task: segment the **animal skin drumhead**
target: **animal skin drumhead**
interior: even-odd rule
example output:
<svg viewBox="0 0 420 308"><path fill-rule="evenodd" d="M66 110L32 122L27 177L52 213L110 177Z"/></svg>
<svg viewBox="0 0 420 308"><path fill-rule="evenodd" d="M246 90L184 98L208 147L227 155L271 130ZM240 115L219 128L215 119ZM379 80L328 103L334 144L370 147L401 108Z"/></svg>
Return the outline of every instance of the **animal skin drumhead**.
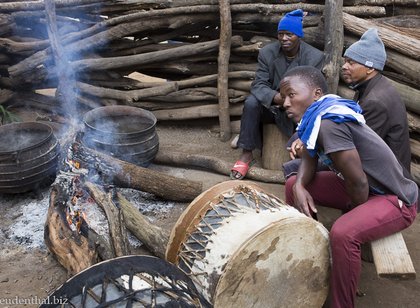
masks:
<svg viewBox="0 0 420 308"><path fill-rule="evenodd" d="M270 224L242 245L228 262L220 278L214 294L214 307L263 307L267 308L274 307L306 307L321 307L326 299L329 285L328 281L330 265L328 231L319 223L305 216L293 216Z"/></svg>

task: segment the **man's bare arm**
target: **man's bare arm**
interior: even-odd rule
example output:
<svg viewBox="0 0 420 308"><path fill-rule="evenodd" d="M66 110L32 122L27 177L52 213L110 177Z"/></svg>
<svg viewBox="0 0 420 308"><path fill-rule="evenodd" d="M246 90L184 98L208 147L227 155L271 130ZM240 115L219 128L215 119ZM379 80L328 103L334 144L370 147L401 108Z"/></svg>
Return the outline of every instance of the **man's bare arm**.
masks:
<svg viewBox="0 0 420 308"><path fill-rule="evenodd" d="M343 176L345 183L345 187L348 194L354 207L367 201L369 192L369 186L366 174L363 170L361 161L358 153L356 149L340 151L329 154L333 162L335 169L340 172Z"/></svg>

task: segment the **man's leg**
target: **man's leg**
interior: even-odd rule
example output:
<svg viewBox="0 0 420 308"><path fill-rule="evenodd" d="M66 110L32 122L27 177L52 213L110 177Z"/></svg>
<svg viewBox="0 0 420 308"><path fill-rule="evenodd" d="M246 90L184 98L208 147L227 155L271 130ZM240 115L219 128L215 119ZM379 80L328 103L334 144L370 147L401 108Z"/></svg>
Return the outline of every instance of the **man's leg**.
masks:
<svg viewBox="0 0 420 308"><path fill-rule="evenodd" d="M344 181L337 176L333 171L320 171L315 174L313 181L305 188L310 192L315 204L338 209L345 211L349 209L350 200L345 190ZM292 189L296 179L296 176L291 176L286 180L285 194L287 204L294 205L294 197Z"/></svg>
<svg viewBox="0 0 420 308"><path fill-rule="evenodd" d="M237 142L237 147L241 148L242 152L238 162L237 161L231 171L231 178L236 179L242 179L246 174L253 160L253 155L252 151L257 148L262 149L262 133L261 128L262 122L274 122L274 115L267 109L260 104L252 94L247 97L245 101L244 107L241 119L241 124L239 138Z"/></svg>
<svg viewBox="0 0 420 308"><path fill-rule="evenodd" d="M416 214L416 206L407 207L405 204L400 208L397 197L392 195L375 196L371 195L368 201L356 207L337 219L330 232L330 242L332 257L332 268L330 284L331 296L331 307L335 308L342 307L354 307L355 296L360 277L361 267L361 244L381 238L402 230L408 227L414 221Z"/></svg>
<svg viewBox="0 0 420 308"><path fill-rule="evenodd" d="M238 141L237 146L245 150L251 151L257 148L262 148L261 131L261 119L263 107L252 94L247 97L245 101L242 115L241 120L240 132Z"/></svg>

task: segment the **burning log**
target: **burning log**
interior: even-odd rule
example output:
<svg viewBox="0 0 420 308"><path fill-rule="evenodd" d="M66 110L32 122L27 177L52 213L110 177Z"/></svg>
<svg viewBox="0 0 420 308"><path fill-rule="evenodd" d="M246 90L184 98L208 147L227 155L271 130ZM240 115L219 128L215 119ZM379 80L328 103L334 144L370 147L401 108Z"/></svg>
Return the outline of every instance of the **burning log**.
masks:
<svg viewBox="0 0 420 308"><path fill-rule="evenodd" d="M94 188L94 183L85 183L85 184L92 196L96 202L104 211L106 215L109 226L109 232L112 242L113 249L117 257L131 254L130 251L125 225L125 220L122 212L121 207L115 195L116 194L115 190L111 190L111 192L105 193L100 191L98 187Z"/></svg>
<svg viewBox="0 0 420 308"><path fill-rule="evenodd" d="M115 158L105 154L88 148L80 144L74 144L77 148L75 152L75 159L82 162L91 164L97 171L100 174L109 178L113 183L119 187L127 188L131 188L151 193L161 198L176 201L191 201L202 192L202 183L197 182L170 176L160 172L138 166Z"/></svg>
<svg viewBox="0 0 420 308"><path fill-rule="evenodd" d="M84 230L88 229L81 212L75 212L71 213L69 209L69 203L73 196L73 177L58 176L54 185L53 184L50 196L50 204L44 229L44 239L48 249L67 270L70 275L74 275L84 269L89 267L97 262L98 258L97 243L93 242L89 237L87 232L81 232L82 228Z"/></svg>
<svg viewBox="0 0 420 308"><path fill-rule="evenodd" d="M133 206L130 202L119 193L117 193L116 198L124 217L126 227L155 255L164 259L167 244L169 237L169 233L163 229L151 223L148 218L141 214L138 209ZM91 193L101 199L106 199L106 194L96 185L92 183L87 183L86 185Z"/></svg>
<svg viewBox="0 0 420 308"><path fill-rule="evenodd" d="M76 141L80 138L80 133L76 133L75 141L65 142L67 154L62 160L60 172L55 181L50 196L50 205L44 231L44 239L49 250L68 271L72 275L94 264L98 261L129 254L130 250L126 234L126 220L128 229L141 239L152 245L148 249L160 256L164 256L168 235L163 231L152 225L126 200L116 192L115 186L109 184L114 178L113 170L118 168L127 175L126 168L119 166L122 162L102 154L86 149ZM92 212L96 205L100 206L105 213L109 226L109 237L98 234L88 223L99 217L99 212ZM179 182L175 177L162 177L157 180L164 182L170 179L172 187L188 193L188 187L180 188L175 183ZM130 174L140 179L150 179L154 174L136 174ZM107 192L103 191L99 186L86 181L92 179L101 183ZM185 180L183 184L196 184ZM130 163L124 167L133 168ZM201 184L200 191L196 193L194 197L201 193ZM179 198L185 200L185 194ZM154 183L157 187L160 183ZM107 160L103 164L102 160ZM147 187L147 183L143 186Z"/></svg>

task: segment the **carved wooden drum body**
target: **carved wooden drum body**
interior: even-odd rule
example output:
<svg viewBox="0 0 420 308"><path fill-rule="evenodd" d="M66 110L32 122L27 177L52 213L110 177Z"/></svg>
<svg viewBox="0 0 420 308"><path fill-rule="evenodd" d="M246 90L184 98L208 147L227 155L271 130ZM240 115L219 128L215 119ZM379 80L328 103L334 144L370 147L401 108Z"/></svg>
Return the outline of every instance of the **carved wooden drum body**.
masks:
<svg viewBox="0 0 420 308"><path fill-rule="evenodd" d="M204 297L216 307L321 307L327 296L329 271L330 266L328 232L321 224L307 217L274 196L266 193L257 185L244 181L228 181L214 186L197 197L181 215L172 231L166 254L167 260L177 265L187 274Z"/></svg>

